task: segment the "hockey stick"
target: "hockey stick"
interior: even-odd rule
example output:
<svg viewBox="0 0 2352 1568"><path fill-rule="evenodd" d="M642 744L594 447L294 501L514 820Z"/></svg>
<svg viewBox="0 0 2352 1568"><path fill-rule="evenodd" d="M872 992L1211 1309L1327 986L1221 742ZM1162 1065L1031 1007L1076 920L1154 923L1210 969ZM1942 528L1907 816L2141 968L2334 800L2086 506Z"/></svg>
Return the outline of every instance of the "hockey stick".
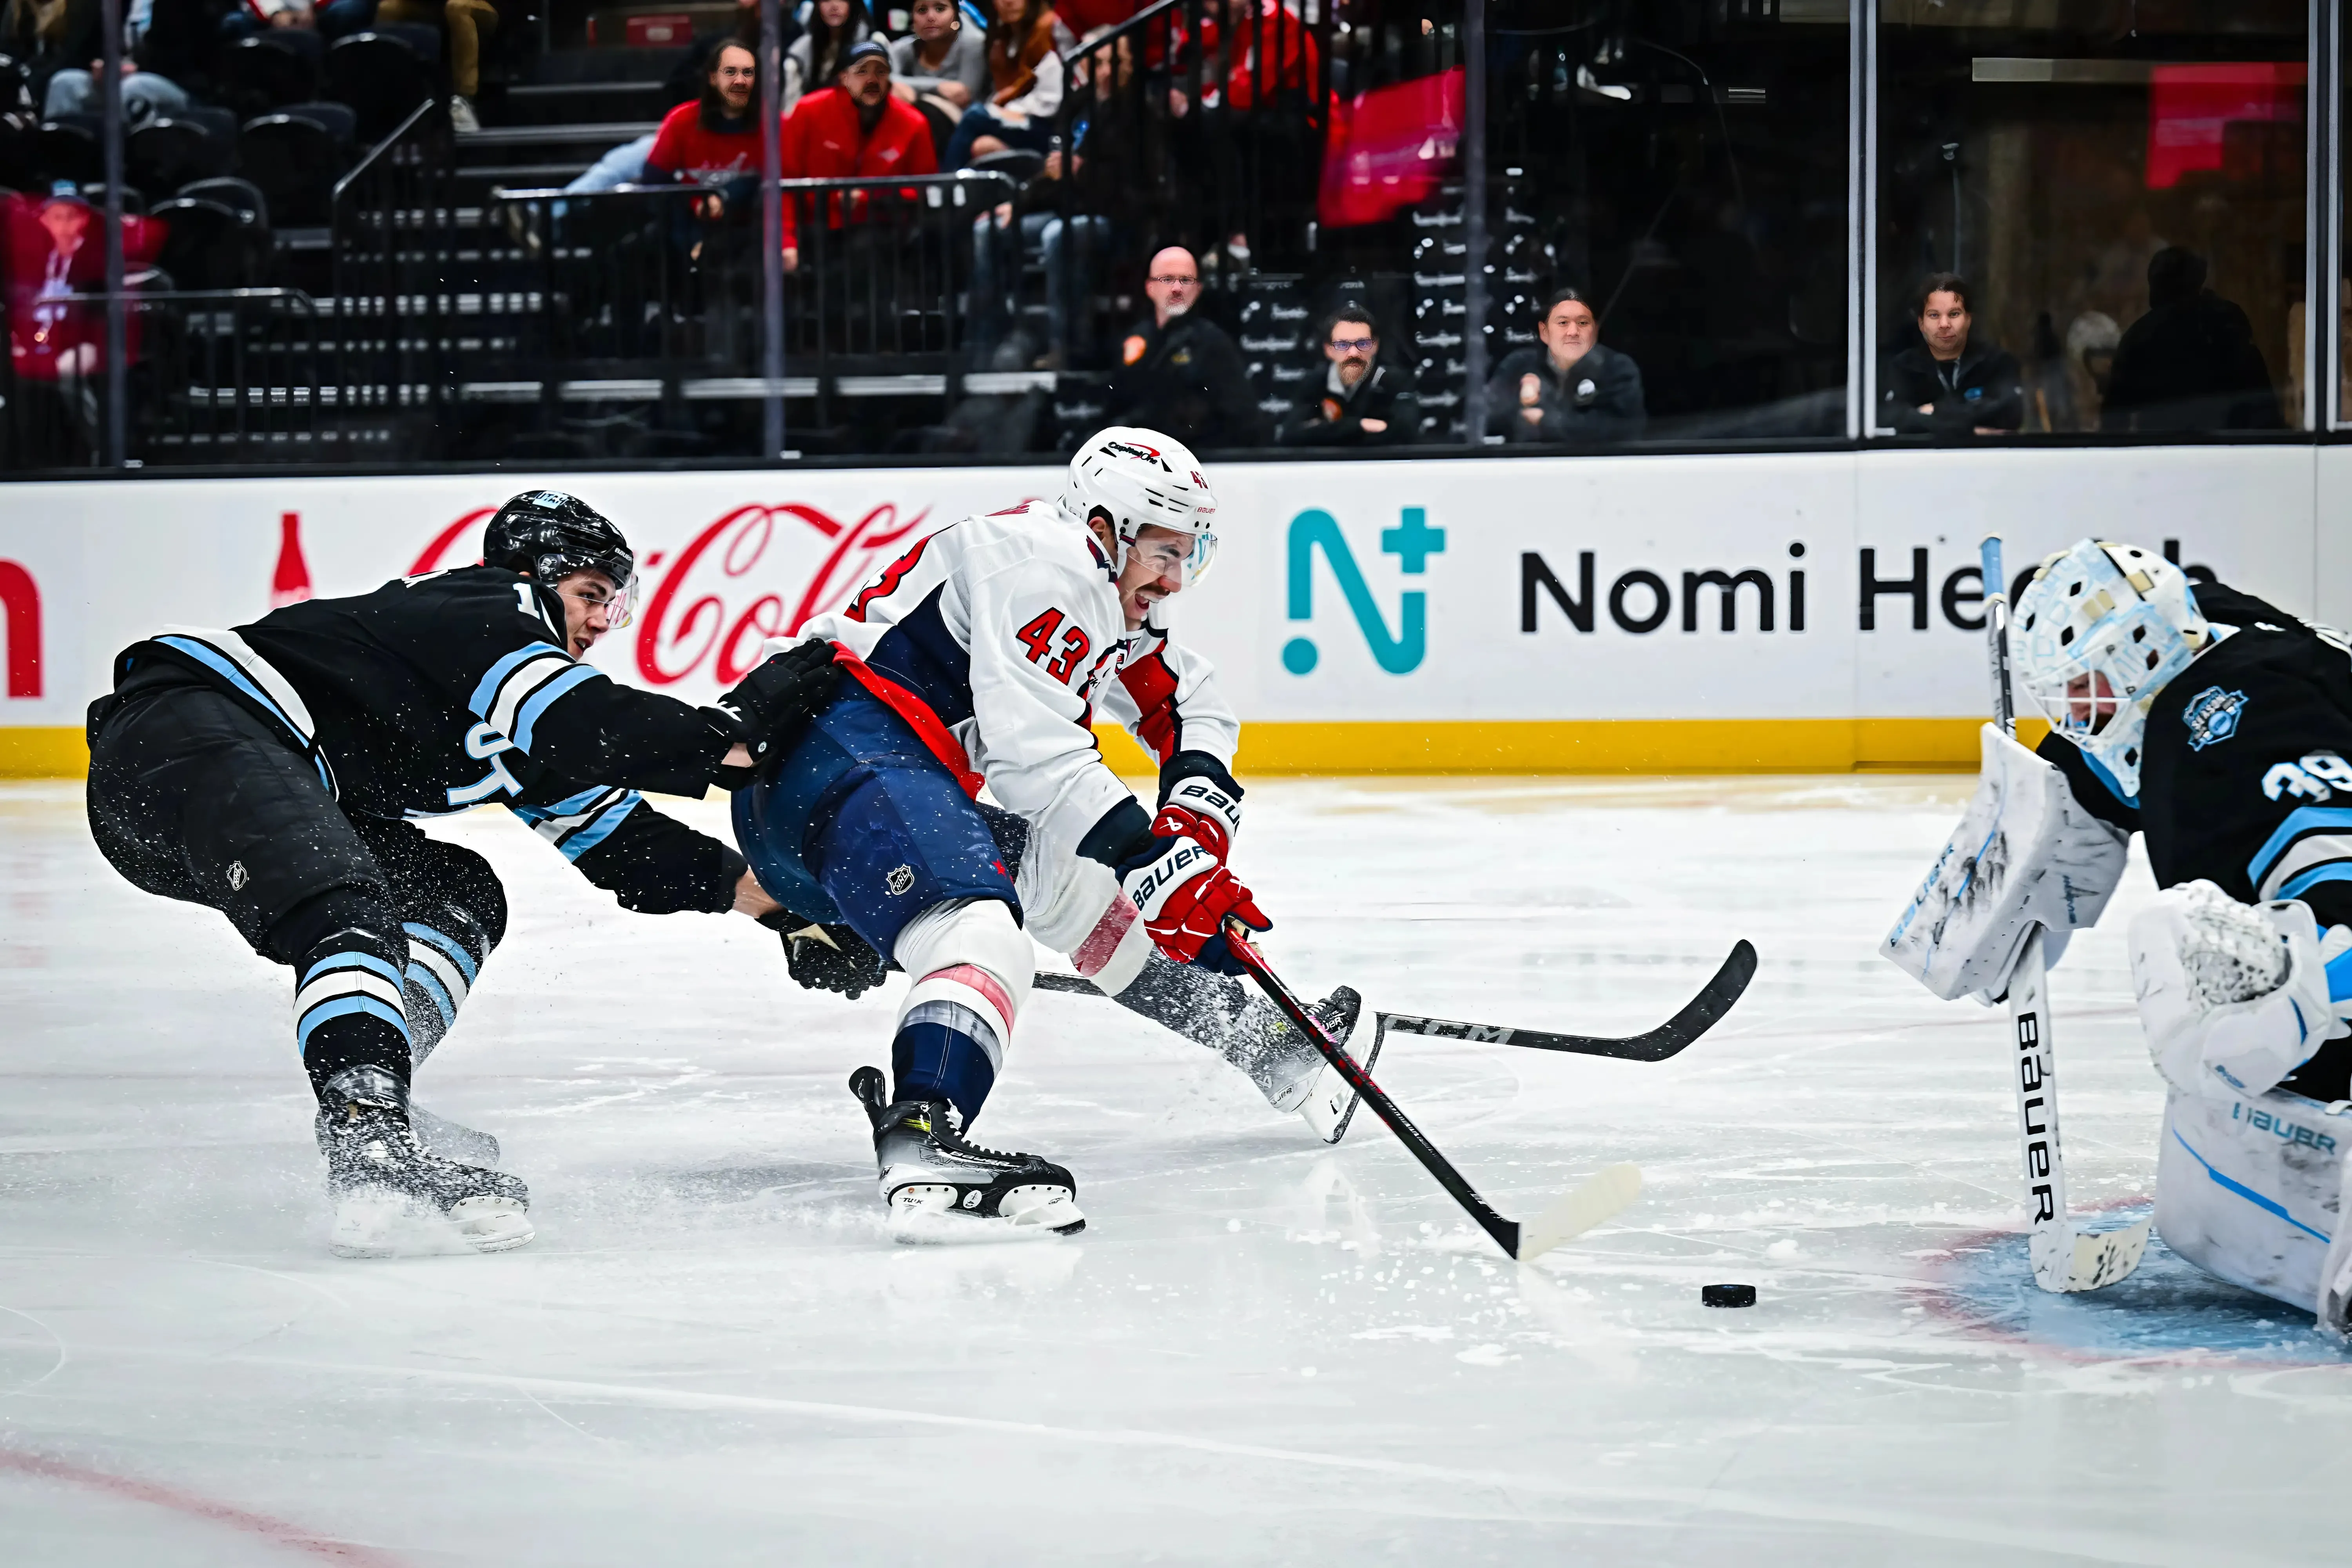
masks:
<svg viewBox="0 0 2352 1568"><path fill-rule="evenodd" d="M1745 991L1756 970L1758 959L1751 943L1739 940L1714 976L1691 1001L1659 1027L1628 1037L1599 1037L1559 1033L1405 1015L1376 1014L1375 1055L1387 1032L1485 1043L1653 1063L1668 1059L1695 1041L1725 1015ZM1041 972L1034 976L1034 986L1051 991L1102 996L1107 994L1079 976Z"/></svg>
<svg viewBox="0 0 2352 1568"><path fill-rule="evenodd" d="M2031 1206L2029 1248L2033 1276L2039 1288L2057 1294L2093 1290L2123 1279L2137 1268L2147 1246L2151 1221L2145 1218L2121 1229L2095 1233L2077 1229L2068 1209L2061 1143L2042 927L2033 927L2008 979L2007 997L2015 1047L2015 1081L2023 1171ZM1980 555L1995 720L2011 739L2015 739L2007 595L2000 534L1983 540Z"/></svg>
<svg viewBox="0 0 2352 1568"><path fill-rule="evenodd" d="M1237 921L1227 921L1224 932L1230 951L1276 1005L1447 1192L1511 1258L1526 1262L1606 1221L1633 1201L1642 1187L1638 1168L1628 1163L1607 1167L1524 1226L1497 1214L1448 1162L1290 991L1246 939L1245 928Z"/></svg>

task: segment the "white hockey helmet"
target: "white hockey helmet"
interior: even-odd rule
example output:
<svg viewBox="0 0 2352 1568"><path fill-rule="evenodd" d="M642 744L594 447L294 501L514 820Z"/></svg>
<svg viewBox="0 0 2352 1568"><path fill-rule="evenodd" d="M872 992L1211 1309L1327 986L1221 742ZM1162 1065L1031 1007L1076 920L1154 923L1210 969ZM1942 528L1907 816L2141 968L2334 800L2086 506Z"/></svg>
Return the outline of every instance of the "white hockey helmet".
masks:
<svg viewBox="0 0 2352 1568"><path fill-rule="evenodd" d="M1188 587L1205 574L1216 552L1216 500L1198 460L1183 444L1154 430L1112 426L1086 438L1070 462L1065 489L1057 502L1062 517L1083 529L1098 511L1107 515L1121 546L1118 564L1122 566L1142 527L1148 524L1190 535L1193 545L1183 564L1183 583Z"/></svg>
<svg viewBox="0 0 2352 1568"><path fill-rule="evenodd" d="M2078 746L2122 799L2135 804L2138 795L2145 726L2149 707L2161 689L2217 638L2216 628L2200 614L2188 575L2159 554L2126 544L2084 539L2071 549L2046 558L2015 605L2018 679L2057 731Z"/></svg>

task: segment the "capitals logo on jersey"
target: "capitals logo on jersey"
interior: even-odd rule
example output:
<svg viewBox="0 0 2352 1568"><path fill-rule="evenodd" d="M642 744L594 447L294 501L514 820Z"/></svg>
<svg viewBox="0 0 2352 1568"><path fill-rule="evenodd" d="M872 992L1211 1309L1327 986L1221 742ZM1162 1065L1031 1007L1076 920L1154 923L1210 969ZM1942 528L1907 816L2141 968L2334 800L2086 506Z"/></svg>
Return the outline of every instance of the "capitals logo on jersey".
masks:
<svg viewBox="0 0 2352 1568"><path fill-rule="evenodd" d="M2200 751L2210 744L2229 740L2237 732L2247 700L2243 691L2226 691L2217 685L2191 697L2183 711L2191 750Z"/></svg>

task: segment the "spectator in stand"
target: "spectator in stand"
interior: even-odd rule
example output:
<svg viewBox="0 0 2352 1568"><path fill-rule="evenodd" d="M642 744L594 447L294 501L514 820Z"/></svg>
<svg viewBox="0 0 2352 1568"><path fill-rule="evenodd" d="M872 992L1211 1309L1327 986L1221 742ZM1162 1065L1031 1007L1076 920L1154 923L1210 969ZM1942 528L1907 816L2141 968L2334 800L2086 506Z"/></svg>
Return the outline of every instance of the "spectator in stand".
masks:
<svg viewBox="0 0 2352 1568"><path fill-rule="evenodd" d="M986 103L965 113L946 154L949 168L967 168L974 159L1016 146L1043 153L1052 151L1054 122L1064 95L1064 75L1055 15L1048 0L995 0L996 17L988 29L986 43L992 89Z"/></svg>
<svg viewBox="0 0 2352 1568"><path fill-rule="evenodd" d="M2147 267L2148 310L2126 329L2116 348L2100 426L2105 430L2186 432L2219 429L2273 429L2284 427L2279 398L2242 309L2206 289L2207 265L2203 258L2182 247L2168 247L2152 257Z"/></svg>
<svg viewBox="0 0 2352 1568"><path fill-rule="evenodd" d="M664 83L664 115L679 105L698 102L708 89L713 52L730 42L757 51L760 29L759 0L736 0L737 21L730 30L697 38ZM648 163L659 130L609 149L592 167L564 185L566 195L598 193L647 181ZM782 9L780 45L788 47L801 34L791 8ZM556 216L562 216L563 204L555 204Z"/></svg>
<svg viewBox="0 0 2352 1568"><path fill-rule="evenodd" d="M757 56L751 47L730 40L714 51L703 95L695 102L677 106L666 116L646 161L646 184L684 183L703 186L706 193L690 203L692 216L712 224L724 217L730 199L742 199L755 190L763 153L755 104L758 89ZM698 236L682 240L691 258L700 258L704 243Z"/></svg>
<svg viewBox="0 0 2352 1568"><path fill-rule="evenodd" d="M866 39L850 47L839 85L807 94L784 124L780 167L782 178L863 178L937 174L938 168L927 122L920 112L892 95L890 51L880 40ZM872 202L861 192L824 201L827 228L837 231L864 222ZM787 271L798 268L800 258L794 203L786 203L782 256Z"/></svg>
<svg viewBox="0 0 2352 1568"><path fill-rule="evenodd" d="M1195 104L1182 87L1168 89L1169 110L1182 129L1178 135L1179 153L1197 181L1213 189L1241 190L1255 183L1262 208L1277 213L1296 207L1311 219L1318 162L1306 142L1304 114L1256 113L1262 97L1271 104L1308 108L1319 69L1319 53L1297 8L1282 0L1213 0L1204 12L1197 47L1203 71L1200 102ZM1225 246L1236 267L1246 270L1253 252L1246 232L1229 234ZM1221 57L1226 63L1222 83L1213 73Z"/></svg>
<svg viewBox="0 0 2352 1568"><path fill-rule="evenodd" d="M1405 444L1419 439L1422 416L1409 374L1379 362L1379 334L1371 314L1361 306L1343 306L1327 317L1322 337L1329 369L1320 393L1303 401L1294 420L1280 432L1284 445L1332 447Z"/></svg>
<svg viewBox="0 0 2352 1568"><path fill-rule="evenodd" d="M479 89L479 61L482 37L498 30L499 14L491 0L378 0L375 17L382 22L439 25L446 34L453 96L449 103L450 122L458 131L474 131L481 128L472 102Z"/></svg>
<svg viewBox="0 0 2352 1568"><path fill-rule="evenodd" d="M1064 216L1064 208L1077 202L1065 192L1064 180L1077 183L1106 129L1106 107L1113 102L1113 85L1124 86L1132 79L1134 54L1129 38L1087 56L1077 104L1069 124L1067 151L1058 146L1047 154L1039 174L1009 201L974 221L975 267L971 290L975 358L992 357L1010 315L1009 281L1018 275L1018 247L1037 247L1044 267L1051 342L1033 368L1061 370L1081 359L1088 347L1083 302L1094 287L1114 228L1110 214L1076 210ZM1112 30L1103 26L1081 42L1091 46Z"/></svg>
<svg viewBox="0 0 2352 1568"><path fill-rule="evenodd" d="M806 94L836 85L846 65L850 48L871 37L873 28L864 0L817 0L810 12L805 32L792 43L785 55L782 110L789 116Z"/></svg>
<svg viewBox="0 0 2352 1568"><path fill-rule="evenodd" d="M100 110L100 74L102 69L100 9L95 0L58 0L52 5L40 5L37 0L10 0L0 31L12 53L22 41L24 24L30 23L33 47L18 57L34 64L37 78L44 62L48 67L45 85L37 94L45 118ZM151 118L186 110L193 101L188 91L154 68L144 48L152 12L151 0L135 0L126 13L123 26L122 92L125 122L134 126ZM66 63L78 52L89 60L86 68Z"/></svg>
<svg viewBox="0 0 2352 1568"><path fill-rule="evenodd" d="M1159 429L1197 448L1255 446L1264 438L1255 403L1237 345L1218 325L1192 313L1202 288L1197 262L1190 249L1171 246L1155 254L1150 264L1145 291L1153 307L1153 318L1138 324L1122 344L1121 365L1113 372L1108 388L1106 421Z"/></svg>
<svg viewBox="0 0 2352 1568"><path fill-rule="evenodd" d="M378 0L331 0L314 9L311 0L241 0L221 18L221 33L231 40L261 34L273 29L315 30L323 39L331 40L368 29L374 20Z"/></svg>
<svg viewBox="0 0 2352 1568"><path fill-rule="evenodd" d="M1536 327L1540 347L1520 349L1504 358L1487 386L1487 434L1500 434L1510 442L1608 443L1638 437L1647 422L1640 370L1630 358L1598 343L1598 322L1584 295L1574 288L1561 288L1548 299Z"/></svg>
<svg viewBox="0 0 2352 1568"><path fill-rule="evenodd" d="M963 113L989 93L990 83L985 40L980 32L965 27L957 0L914 0L910 12L911 34L891 42L892 91L897 98L935 116L935 145L943 150Z"/></svg>
<svg viewBox="0 0 2352 1568"><path fill-rule="evenodd" d="M1948 438L2010 434L2021 428L2024 413L2023 378L2016 358L1974 334L1969 285L1954 273L1941 272L1924 278L1916 295L1918 342L1906 347L1889 361L1882 400L1882 425L1905 434L1927 434Z"/></svg>

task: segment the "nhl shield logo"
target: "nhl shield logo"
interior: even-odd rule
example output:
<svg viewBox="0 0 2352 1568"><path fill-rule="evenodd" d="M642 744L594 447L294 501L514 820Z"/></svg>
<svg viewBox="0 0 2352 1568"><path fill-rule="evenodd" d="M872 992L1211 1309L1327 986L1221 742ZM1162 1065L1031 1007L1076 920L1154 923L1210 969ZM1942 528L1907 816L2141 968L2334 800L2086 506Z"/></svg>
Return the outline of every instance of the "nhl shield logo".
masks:
<svg viewBox="0 0 2352 1568"><path fill-rule="evenodd" d="M226 870L226 879L232 891L241 891L250 878L241 860L232 860Z"/></svg>
<svg viewBox="0 0 2352 1568"><path fill-rule="evenodd" d="M915 876L910 866L903 864L886 874L886 885L889 893L894 896L900 896L908 892L914 886Z"/></svg>
<svg viewBox="0 0 2352 1568"><path fill-rule="evenodd" d="M2200 751L2210 744L2228 740L2236 733L2247 700L2242 691L2226 691L2215 685L2190 698L2183 712L2191 750Z"/></svg>

